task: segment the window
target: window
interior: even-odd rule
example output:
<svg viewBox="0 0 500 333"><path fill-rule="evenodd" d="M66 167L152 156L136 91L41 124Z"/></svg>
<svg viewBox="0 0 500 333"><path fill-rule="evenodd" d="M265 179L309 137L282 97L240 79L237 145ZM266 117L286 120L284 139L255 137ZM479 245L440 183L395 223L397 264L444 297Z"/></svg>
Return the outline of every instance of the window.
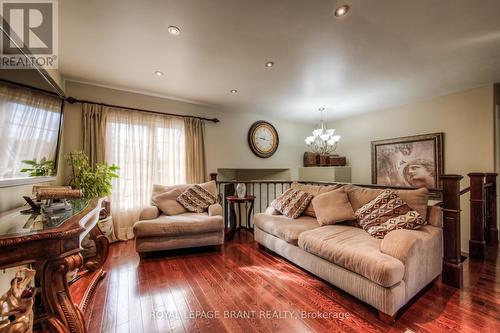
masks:
<svg viewBox="0 0 500 333"><path fill-rule="evenodd" d="M153 184L164 184L164 185L185 183L184 121L178 119L160 115L111 109L108 114L106 138L106 160L108 164L115 164L120 167L119 178L114 180L112 196L113 214L113 219L120 219L114 223L120 226L117 231L118 236L122 238L132 238L132 222L137 221L140 210L150 203Z"/></svg>
<svg viewBox="0 0 500 333"><path fill-rule="evenodd" d="M0 89L0 140L1 144L0 149L0 180L5 179L28 177L30 173L23 173L19 171L28 166L21 161L26 160L39 160L43 159L55 161L60 130L62 101L56 97L32 91L28 89L1 84Z"/></svg>

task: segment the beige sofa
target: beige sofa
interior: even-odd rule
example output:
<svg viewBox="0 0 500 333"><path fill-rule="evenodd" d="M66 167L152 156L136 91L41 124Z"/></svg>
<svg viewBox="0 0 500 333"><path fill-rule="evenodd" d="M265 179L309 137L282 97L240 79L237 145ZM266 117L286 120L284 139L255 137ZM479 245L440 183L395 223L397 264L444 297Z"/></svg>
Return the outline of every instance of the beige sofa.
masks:
<svg viewBox="0 0 500 333"><path fill-rule="evenodd" d="M357 227L351 222L322 226L318 224L315 217L303 215L296 219L290 219L278 213L271 207L264 213L254 215L254 232L256 241L262 246L271 250L317 276L376 308L379 312L380 318L387 322L392 322L400 309L421 290L441 274L443 250L442 221L442 210L437 207L429 207L425 213L428 224L418 230L396 230L391 232L383 239L374 238L362 229ZM381 191L346 185L344 188L355 211L376 196ZM305 190L313 194L329 190L327 187L317 188L306 185ZM410 191L405 191L405 196L408 203L414 199ZM314 215L314 211L310 206L306 211Z"/></svg>
<svg viewBox="0 0 500 333"><path fill-rule="evenodd" d="M133 229L135 240L136 250L142 258L146 253L156 251L198 247L220 245L224 243L224 220L222 214L222 208L220 204L210 205L207 212L199 213L194 213L176 209L180 213L173 215L164 214L157 206L152 205L143 209L140 215L139 221L134 224ZM191 185L184 185L168 186L154 185L152 198L163 192L172 192L177 195L181 193ZM200 185L212 192L216 191L215 182L210 182Z"/></svg>

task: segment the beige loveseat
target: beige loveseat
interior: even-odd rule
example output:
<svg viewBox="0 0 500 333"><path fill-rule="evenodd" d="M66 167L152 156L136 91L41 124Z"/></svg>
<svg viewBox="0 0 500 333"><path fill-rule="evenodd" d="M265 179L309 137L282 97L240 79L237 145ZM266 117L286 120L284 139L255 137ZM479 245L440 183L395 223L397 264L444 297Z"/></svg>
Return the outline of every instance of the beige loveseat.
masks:
<svg viewBox="0 0 500 333"><path fill-rule="evenodd" d="M322 226L317 222L312 205L307 208L305 214L296 219L291 219L281 215L271 207L264 213L256 214L254 218L255 230L255 240L263 246L284 257L292 262L379 310L380 318L387 322L392 322L398 310L427 285L440 275L442 270L443 243L442 228L442 213L439 207L427 207L426 189L413 192L406 190L398 194L411 206L420 206L418 210L423 208L428 224L417 230L400 229L388 233L383 240L375 238L351 222ZM376 197L382 190L363 188L351 185L343 185L354 211ZM327 187L293 184L292 187L297 187L314 195L337 188L333 186Z"/></svg>
<svg viewBox="0 0 500 333"><path fill-rule="evenodd" d="M155 203L154 199L161 195L166 195L167 200L162 202L162 204L157 203L163 210L172 214L167 216L157 205L152 205L143 209L140 215L139 221L134 224L133 229L135 240L136 250L142 258L145 253L155 251L197 247L219 245L224 244L224 220L222 216L222 208L220 204L214 204L208 207L208 211L201 213L195 213L186 211L180 204L176 203L176 198L184 191L192 185L182 185L170 186L154 185L152 197L152 203ZM215 181L199 184L217 197Z"/></svg>

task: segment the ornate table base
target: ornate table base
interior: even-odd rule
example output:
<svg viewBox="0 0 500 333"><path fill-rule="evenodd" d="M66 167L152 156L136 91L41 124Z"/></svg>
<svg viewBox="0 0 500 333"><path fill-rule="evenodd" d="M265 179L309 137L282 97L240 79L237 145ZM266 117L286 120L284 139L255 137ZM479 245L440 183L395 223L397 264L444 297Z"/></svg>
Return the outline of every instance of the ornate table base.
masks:
<svg viewBox="0 0 500 333"><path fill-rule="evenodd" d="M108 255L109 242L97 226L102 200L96 198L88 201L83 208L71 214L62 216L62 222L49 228L49 223L54 223L53 220L43 222L47 227L24 234L0 235L0 268L33 264L36 270L35 285L40 291L35 297L34 328L59 333L86 333L86 324L84 318L84 312L99 282L107 274L101 269ZM92 272L92 278L84 293L79 305L75 304L69 291L67 274L83 267L88 272ZM89 232L96 245L96 255L85 263L80 251L81 240ZM14 217L19 219L19 215Z"/></svg>
<svg viewBox="0 0 500 333"><path fill-rule="evenodd" d="M246 197L240 198L236 196L231 196L225 197L228 203L230 208L230 225L229 232L226 236L226 239L229 240L233 239L236 232L241 229L249 229L253 230L250 223L253 209L254 205L255 196L247 195ZM243 227L241 224L241 203L250 203L250 206L247 211L247 226ZM235 205L238 204L238 221L236 218L236 214Z"/></svg>

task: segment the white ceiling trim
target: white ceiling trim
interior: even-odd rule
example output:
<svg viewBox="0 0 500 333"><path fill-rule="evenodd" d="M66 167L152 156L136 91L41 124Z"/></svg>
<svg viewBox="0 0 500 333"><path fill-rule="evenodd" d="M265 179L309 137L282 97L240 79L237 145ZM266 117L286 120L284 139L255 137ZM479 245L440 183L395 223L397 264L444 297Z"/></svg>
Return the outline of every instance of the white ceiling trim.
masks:
<svg viewBox="0 0 500 333"><path fill-rule="evenodd" d="M110 89L126 92L144 95L147 96L155 97L177 101L186 103L215 108L218 108L218 106L212 104L204 103L199 101L181 98L165 94L156 93L145 90L129 88L121 86L105 84L69 77L64 77L63 80L64 86L66 86L66 82L71 82L93 86Z"/></svg>

